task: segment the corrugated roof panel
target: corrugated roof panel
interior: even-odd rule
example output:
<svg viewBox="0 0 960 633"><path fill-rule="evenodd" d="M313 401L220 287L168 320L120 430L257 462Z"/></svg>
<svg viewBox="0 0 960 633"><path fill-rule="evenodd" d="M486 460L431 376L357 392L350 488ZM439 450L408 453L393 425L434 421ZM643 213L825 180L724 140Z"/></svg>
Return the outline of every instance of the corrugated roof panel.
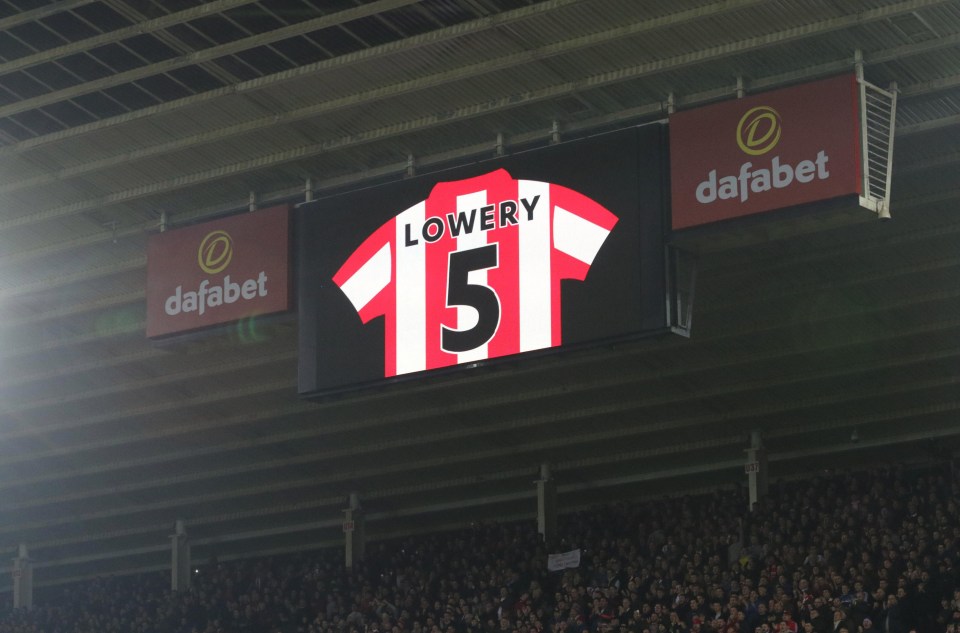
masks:
<svg viewBox="0 0 960 633"><path fill-rule="evenodd" d="M159 74L136 81L136 85L147 92L153 97L161 101L168 101L183 98L193 94L192 90L185 86L183 82L177 80L166 74Z"/></svg>
<svg viewBox="0 0 960 633"><path fill-rule="evenodd" d="M54 62L35 65L29 68L26 73L52 90L62 90L73 86L79 84L81 80Z"/></svg>
<svg viewBox="0 0 960 633"><path fill-rule="evenodd" d="M248 32L254 34L265 33L286 25L286 23L280 20L274 15L268 12L256 2L248 5L227 10L222 15L237 24Z"/></svg>
<svg viewBox="0 0 960 633"><path fill-rule="evenodd" d="M69 11L62 11L43 18L40 21L43 25L54 32L68 42L75 42L103 33L100 29L94 27L88 22L79 18L73 13Z"/></svg>
<svg viewBox="0 0 960 633"><path fill-rule="evenodd" d="M331 57L328 53L305 37L301 36L297 36L276 42L271 45L274 50L281 55L290 60L297 66L302 66L320 61Z"/></svg>
<svg viewBox="0 0 960 633"><path fill-rule="evenodd" d="M0 85L4 90L21 99L26 99L35 97L49 92L49 88L43 85L34 78L28 74L23 72L13 72L0 77Z"/></svg>
<svg viewBox="0 0 960 633"><path fill-rule="evenodd" d="M128 26L132 23L128 18L120 14L106 2L93 2L88 4L83 4L72 9L72 12L84 20L94 25L102 32L110 32Z"/></svg>
<svg viewBox="0 0 960 633"><path fill-rule="evenodd" d="M29 22L14 26L8 30L9 33L32 50L32 52L42 51L59 46L68 42L64 38L39 22Z"/></svg>
<svg viewBox="0 0 960 633"><path fill-rule="evenodd" d="M919 100L910 100L898 105L897 118L897 126L904 126L938 119L953 116L960 104L960 91L954 90L952 95L946 95Z"/></svg>
<svg viewBox="0 0 960 633"><path fill-rule="evenodd" d="M891 80L897 80L897 70L909 72L909 77L904 77L898 80L904 83L923 83L937 80L943 77L949 77L960 65L960 50L953 49L942 49L912 56L907 58L897 59L883 65L887 72L892 76Z"/></svg>
<svg viewBox="0 0 960 633"><path fill-rule="evenodd" d="M109 118L129 112L126 107L102 93L95 92L84 95L80 95L71 100L74 103L79 107L95 115L96 118L101 119Z"/></svg>

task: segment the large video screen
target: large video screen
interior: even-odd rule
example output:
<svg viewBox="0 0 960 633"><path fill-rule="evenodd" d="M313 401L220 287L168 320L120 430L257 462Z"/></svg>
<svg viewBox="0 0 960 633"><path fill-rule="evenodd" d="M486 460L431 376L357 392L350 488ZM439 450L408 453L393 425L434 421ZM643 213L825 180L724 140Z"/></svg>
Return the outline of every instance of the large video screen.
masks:
<svg viewBox="0 0 960 633"><path fill-rule="evenodd" d="M300 343L299 389L302 395L317 396L407 379L420 379L445 372L649 334L666 328L663 236L665 139L663 125L656 124L619 131L410 178L390 184L326 198L299 207L296 217Z"/></svg>

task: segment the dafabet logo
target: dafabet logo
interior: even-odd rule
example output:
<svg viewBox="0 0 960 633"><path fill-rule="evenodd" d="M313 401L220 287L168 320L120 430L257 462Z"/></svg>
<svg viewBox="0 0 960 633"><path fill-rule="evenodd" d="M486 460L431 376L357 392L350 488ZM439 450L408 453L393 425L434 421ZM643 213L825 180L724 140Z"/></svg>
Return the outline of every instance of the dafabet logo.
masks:
<svg viewBox="0 0 960 633"><path fill-rule="evenodd" d="M830 174L827 168L829 158L825 150L820 150L814 158L799 161L795 166L775 155L769 163L755 165L752 161L742 162L738 174L719 177L716 169L710 170L706 178L696 188L696 200L702 204L711 204L718 200L738 199L745 203L752 194L761 194L777 189L784 189L795 183L804 184L829 178ZM736 143L743 152L754 157L764 156L776 148L781 138L783 126L779 113L772 107L764 105L750 108L740 117L735 134Z"/></svg>
<svg viewBox="0 0 960 633"><path fill-rule="evenodd" d="M739 120L736 131L737 144L744 153L754 156L759 156L767 153L775 147L780 139L782 129L780 115L776 110L768 106L757 106L748 110Z"/></svg>
<svg viewBox="0 0 960 633"><path fill-rule="evenodd" d="M266 297L268 293L266 272L261 270L257 276L240 282L232 281L229 274L218 280L203 279L196 290L183 291L183 285L178 285L173 294L168 297L164 304L164 311L170 316L197 311L201 316L208 310L235 303L240 300L247 301L260 297ZM229 233L223 230L216 230L207 234L201 241L197 251L197 263L203 272L212 275L222 272L229 266L233 256L233 243Z"/></svg>
<svg viewBox="0 0 960 633"><path fill-rule="evenodd" d="M233 256L233 246L232 239L226 231L216 230L207 234L201 242L197 254L198 265L206 274L215 274L220 272L228 266Z"/></svg>
<svg viewBox="0 0 960 633"><path fill-rule="evenodd" d="M229 216L212 221L162 232L151 236L148 245L147 306L147 336L156 337L242 319L289 310L289 206L282 206Z"/></svg>
<svg viewBox="0 0 960 633"><path fill-rule="evenodd" d="M853 75L843 75L810 83L797 85L670 114L672 228L679 229L822 201L859 192L861 188L859 104L859 87Z"/></svg>

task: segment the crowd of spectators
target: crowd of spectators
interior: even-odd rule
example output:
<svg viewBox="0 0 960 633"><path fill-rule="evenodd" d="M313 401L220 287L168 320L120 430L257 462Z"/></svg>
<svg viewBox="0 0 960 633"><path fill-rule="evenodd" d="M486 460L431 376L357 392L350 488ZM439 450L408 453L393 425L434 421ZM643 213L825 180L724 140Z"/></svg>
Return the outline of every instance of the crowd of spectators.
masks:
<svg viewBox="0 0 960 633"><path fill-rule="evenodd" d="M108 578L39 592L31 611L0 607L0 633L800 633L960 633L960 496L949 472L884 470L777 483L751 513L742 490L599 507L560 516L556 538L544 544L532 522L479 524L463 531L368 544L366 558L351 571L343 570L342 552L317 552L288 557L205 564L194 576L191 590L171 594L167 574ZM580 566L548 572L546 555L580 549Z"/></svg>

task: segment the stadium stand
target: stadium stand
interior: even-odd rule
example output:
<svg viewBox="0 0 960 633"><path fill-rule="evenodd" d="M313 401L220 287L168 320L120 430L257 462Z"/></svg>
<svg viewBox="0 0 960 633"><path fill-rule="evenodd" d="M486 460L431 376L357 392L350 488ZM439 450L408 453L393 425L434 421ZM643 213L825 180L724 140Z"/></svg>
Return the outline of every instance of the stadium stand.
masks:
<svg viewBox="0 0 960 633"><path fill-rule="evenodd" d="M363 562L346 572L339 550L226 562L212 560L196 569L192 590L171 594L162 573L110 578L44 591L33 611L4 611L0 633L497 633L798 633L954 633L960 623L960 491L949 471L889 469L778 482L754 512L747 512L743 490L600 506L563 516L555 542L543 544L532 522L478 524L467 530L374 543ZM583 562L577 568L549 572L546 553L580 548Z"/></svg>
<svg viewBox="0 0 960 633"><path fill-rule="evenodd" d="M7 617L45 629L54 604L71 623L113 617L112 609L76 611L55 591L94 579L170 572L172 526L181 525L194 560L233 560L343 547L346 498L360 497L371 542L388 542L415 533L447 533L476 521L530 519L537 491L532 481L545 463L556 476L558 505L567 508L699 491L759 474L790 478L842 463L845 468L960 458L956 389L960 376L960 224L957 213L960 134L960 3L953 0L139 0L0 0L0 559L0 599L28 606L34 592L43 614ZM415 200L427 199L436 179L468 164L515 165L613 130L666 128L678 139L677 117L746 100L781 113L785 128L775 156L784 175L790 139L815 139L823 121L852 121L853 106L799 124L768 95L837 78L858 79L870 165L893 166L890 185L872 168L862 185L890 194L890 219L827 229L816 220L802 239L762 224L760 244L702 254L695 267L671 258L671 281L690 282L673 303L643 292L661 312L694 317L690 336L608 342L568 353L460 365L464 370L312 401L300 397L301 323L296 305L233 316L216 324L189 320L177 331L153 332L150 317L176 305L203 288L237 289L242 262L259 263L263 235L249 248L238 238L231 266L213 274L203 238L234 230L220 225L290 203L292 222L341 193L424 183ZM741 147L736 127L751 105L716 142L733 154L691 176L689 195L736 172L763 189L761 160ZM593 289L615 302L601 313L629 321L616 285L629 282L634 255L624 249L563 295ZM510 175L573 188L574 176L597 188L601 163L572 148L561 172L544 162ZM153 238L193 232L204 233L176 257L151 254ZM336 241L350 251L384 220L357 206L343 216L356 219L356 242ZM149 270L181 271L187 274L165 293L153 293ZM840 165L819 146L788 164ZM744 460L752 437L762 439L766 460ZM386 352L373 323L362 347ZM170 583L157 581L157 609L167 609ZM665 255L645 240L641 255L663 265ZM893 133L896 152L869 153ZM398 214L399 197L368 208ZM660 151L643 159L666 170L669 156ZM665 219L668 209L652 203L647 219ZM335 252L323 242L304 244L305 252ZM129 584L118 580L105 594L127 595ZM641 265L643 281L668 282Z"/></svg>

